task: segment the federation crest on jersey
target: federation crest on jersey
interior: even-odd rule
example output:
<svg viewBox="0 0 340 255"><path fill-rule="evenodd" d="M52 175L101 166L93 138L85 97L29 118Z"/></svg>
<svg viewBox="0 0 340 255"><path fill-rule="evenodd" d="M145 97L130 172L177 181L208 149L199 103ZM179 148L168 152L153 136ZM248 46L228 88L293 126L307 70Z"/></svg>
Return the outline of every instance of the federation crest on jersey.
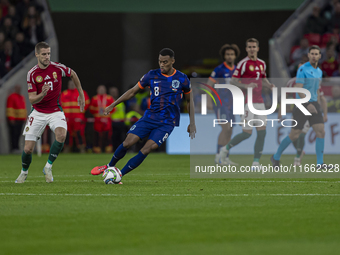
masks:
<svg viewBox="0 0 340 255"><path fill-rule="evenodd" d="M55 72L53 72L53 75L54 79L57 79L57 73Z"/></svg>
<svg viewBox="0 0 340 255"><path fill-rule="evenodd" d="M32 84L30 83L28 83L28 90L31 90L32 88Z"/></svg>
<svg viewBox="0 0 340 255"><path fill-rule="evenodd" d="M37 82L42 82L43 79L42 76L37 76L36 79Z"/></svg>
<svg viewBox="0 0 340 255"><path fill-rule="evenodd" d="M173 80L172 82L172 86L175 90L176 89L179 87L180 83L178 80Z"/></svg>
<svg viewBox="0 0 340 255"><path fill-rule="evenodd" d="M249 68L250 71L254 71L254 66L252 65L250 65Z"/></svg>

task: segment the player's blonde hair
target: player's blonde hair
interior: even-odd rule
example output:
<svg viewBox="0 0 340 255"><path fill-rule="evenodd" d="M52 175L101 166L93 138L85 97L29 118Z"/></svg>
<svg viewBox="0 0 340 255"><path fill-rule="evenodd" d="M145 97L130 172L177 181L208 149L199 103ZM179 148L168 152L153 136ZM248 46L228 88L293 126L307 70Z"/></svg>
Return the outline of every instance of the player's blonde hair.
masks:
<svg viewBox="0 0 340 255"><path fill-rule="evenodd" d="M259 41L258 40L254 38L251 38L246 41L246 46L248 46L248 42L253 42L257 43L258 48L259 46Z"/></svg>
<svg viewBox="0 0 340 255"><path fill-rule="evenodd" d="M35 51L36 53L40 53L40 50L43 48L50 48L49 44L45 42L40 42L38 43L37 43L35 47Z"/></svg>

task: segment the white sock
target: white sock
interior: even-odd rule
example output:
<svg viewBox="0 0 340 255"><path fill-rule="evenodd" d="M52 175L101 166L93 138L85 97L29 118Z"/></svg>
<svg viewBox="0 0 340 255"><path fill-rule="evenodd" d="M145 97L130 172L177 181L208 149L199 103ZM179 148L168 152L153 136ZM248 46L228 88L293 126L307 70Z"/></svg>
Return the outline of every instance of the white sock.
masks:
<svg viewBox="0 0 340 255"><path fill-rule="evenodd" d="M52 168L52 164L51 164L47 162L45 166L47 168Z"/></svg>
<svg viewBox="0 0 340 255"><path fill-rule="evenodd" d="M28 169L27 171L21 170L21 173L28 174Z"/></svg>

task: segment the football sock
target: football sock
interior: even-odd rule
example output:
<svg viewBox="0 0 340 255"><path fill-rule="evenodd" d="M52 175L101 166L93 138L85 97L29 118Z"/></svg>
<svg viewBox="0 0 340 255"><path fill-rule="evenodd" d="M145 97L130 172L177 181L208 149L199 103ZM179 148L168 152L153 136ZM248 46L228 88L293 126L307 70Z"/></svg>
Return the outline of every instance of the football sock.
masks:
<svg viewBox="0 0 340 255"><path fill-rule="evenodd" d="M121 171L121 172L123 176L131 171L140 165L146 157L147 155L142 154L142 153L140 150L139 152L135 157L131 158L123 168Z"/></svg>
<svg viewBox="0 0 340 255"><path fill-rule="evenodd" d="M296 139L297 144L296 148L297 152L296 157L299 158L300 158L301 155L305 144L305 136L306 134L302 132L299 136L297 140Z"/></svg>
<svg viewBox="0 0 340 255"><path fill-rule="evenodd" d="M276 160L280 160L280 158L284 150L288 147L291 142L292 144L292 142L288 135L282 140L282 141L279 146L279 147L273 157Z"/></svg>
<svg viewBox="0 0 340 255"><path fill-rule="evenodd" d="M115 166L115 165L120 159L124 157L128 149L123 146L123 144L120 144L118 148L116 150L109 164L107 165L111 166Z"/></svg>
<svg viewBox="0 0 340 255"><path fill-rule="evenodd" d="M260 162L259 161L260 157L261 157L264 145L265 138L266 134L266 130L260 130L258 131L257 132L257 136L254 148L254 161Z"/></svg>
<svg viewBox="0 0 340 255"><path fill-rule="evenodd" d="M32 161L32 154L26 154L23 150L22 155L22 170L24 171L28 171L28 169Z"/></svg>
<svg viewBox="0 0 340 255"><path fill-rule="evenodd" d="M237 135L227 144L226 149L228 150L234 146L238 144L244 140L248 139L248 138L252 135L246 132L243 132Z"/></svg>
<svg viewBox="0 0 340 255"><path fill-rule="evenodd" d="M49 155L48 162L51 166L55 160L58 156L58 155L61 151L63 147L64 143L61 143L56 140L55 140L51 147Z"/></svg>
<svg viewBox="0 0 340 255"><path fill-rule="evenodd" d="M325 163L323 161L324 142L324 138L316 138L316 148L315 146L317 159L317 164L321 164Z"/></svg>
<svg viewBox="0 0 340 255"><path fill-rule="evenodd" d="M220 150L224 145L217 144L217 155L220 151Z"/></svg>

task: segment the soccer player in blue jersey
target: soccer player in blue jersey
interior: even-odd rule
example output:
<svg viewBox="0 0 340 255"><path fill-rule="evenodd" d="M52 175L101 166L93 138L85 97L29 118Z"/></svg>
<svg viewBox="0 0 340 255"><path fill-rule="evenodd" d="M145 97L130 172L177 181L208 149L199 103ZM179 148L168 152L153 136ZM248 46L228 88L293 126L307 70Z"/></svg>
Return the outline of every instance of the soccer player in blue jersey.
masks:
<svg viewBox="0 0 340 255"><path fill-rule="evenodd" d="M233 114L233 99L230 90L226 89L216 89L222 100L222 106L213 106L217 119L224 119L229 122L226 124L220 125L222 129L218 137L217 149L217 153L215 157L215 163L221 163L219 155L220 148L226 146L229 142L231 138L232 132L232 128L230 125L231 120L235 123L235 118ZM212 86L212 85L217 83L221 83L220 77L224 79L223 83L229 84L233 74L236 69L235 62L240 53L239 47L235 44L226 44L221 47L220 51L220 55L224 61L223 63L216 67L209 77L208 84ZM227 159L229 164L235 165L236 163L232 162L229 158L225 158Z"/></svg>
<svg viewBox="0 0 340 255"><path fill-rule="evenodd" d="M91 174L98 175L102 173L109 167L115 166L118 161L125 156L127 150L141 139L149 137L146 143L136 156L130 159L127 163L121 170L123 176L140 165L150 152L156 149L168 138L175 126L179 126L180 110L179 104L182 98L183 94L188 103L188 112L194 109L193 102L190 98L191 87L190 82L187 76L181 72L172 67L175 62L174 53L170 48L163 48L159 54L159 69L152 70L145 74L135 86L127 91L113 103L105 109L104 114L109 114L115 106L134 97L139 91L144 89L149 85L151 94L151 108L146 110L142 118L131 127L124 142L117 148L111 160L107 165L94 167L91 171ZM194 121L194 113L190 114L190 122L187 131L193 139L196 131Z"/></svg>
<svg viewBox="0 0 340 255"><path fill-rule="evenodd" d="M308 120L310 125L316 134L316 147L315 147L317 159L317 165L323 165L324 163L323 159L324 141L325 132L324 127L324 121L320 104L318 102L319 92L320 94L319 88L322 77L322 71L318 66L318 62L321 57L321 51L318 45L310 46L308 55L309 61L301 66L298 70L296 78L296 83L294 87L302 87L311 92L311 98L308 103L303 104L312 115L305 115L299 108L295 107L293 111L293 119L297 121L298 124L292 128L290 134L282 140L275 154L271 157L271 161L274 167L280 167L280 158L283 152L293 141L297 140L302 131L306 121ZM296 98L304 98L306 94L298 93Z"/></svg>

